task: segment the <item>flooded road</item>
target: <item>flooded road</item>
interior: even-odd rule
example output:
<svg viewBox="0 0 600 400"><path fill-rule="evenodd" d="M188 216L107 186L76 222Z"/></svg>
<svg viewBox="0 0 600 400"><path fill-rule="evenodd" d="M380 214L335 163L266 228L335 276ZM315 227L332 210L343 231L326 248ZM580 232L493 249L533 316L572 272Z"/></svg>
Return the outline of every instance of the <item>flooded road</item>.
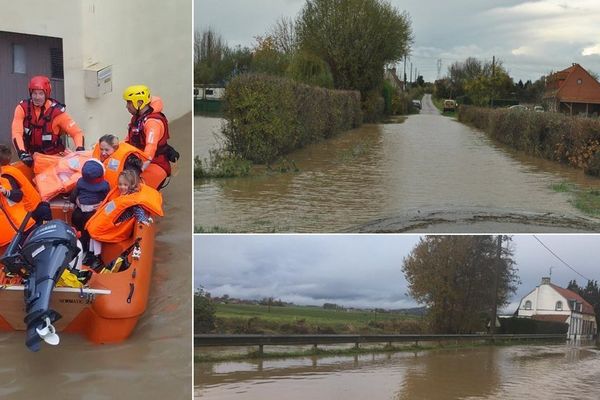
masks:
<svg viewBox="0 0 600 400"><path fill-rule="evenodd" d="M525 346L498 347L371 355L348 357L307 358L245 362L201 363L195 364L195 399L202 399L297 399L391 399L398 400L421 399L584 399L597 398L600 381L600 351L590 347L574 347L567 345L530 345Z"/></svg>
<svg viewBox="0 0 600 400"><path fill-rule="evenodd" d="M0 366L0 398L21 400L40 399L71 399L92 400L125 399L190 399L192 395L192 381L191 330L192 313L191 272L192 268L191 205L186 199L190 199L191 165L192 150L189 142L192 116L189 114L169 124L172 133L170 143L181 153L178 176L174 177L168 187L163 190L165 217L157 222L158 227L152 283L147 309L129 339L118 345L95 345L76 335L61 334L61 343L58 347L46 346L38 353L32 353L25 348L23 332L5 333L0 331L0 352L2 359Z"/></svg>
<svg viewBox="0 0 600 400"><path fill-rule="evenodd" d="M356 227L378 220L405 214L409 211L435 210L444 212L456 210L489 209L507 210L511 213L549 213L579 217L584 216L570 204L571 194L552 191L551 185L568 180L586 187L600 187L600 179L586 177L583 172L548 161L522 155L499 146L480 132L439 114L425 97L422 114L409 116L404 123L367 125L297 151L286 157L297 165L299 172L269 172L248 178L209 180L196 185L194 193L195 211L195 224L207 228L216 226L230 231L261 232L279 231L288 232L322 232L357 231ZM219 122L204 117L195 117L196 152L205 152Z"/></svg>

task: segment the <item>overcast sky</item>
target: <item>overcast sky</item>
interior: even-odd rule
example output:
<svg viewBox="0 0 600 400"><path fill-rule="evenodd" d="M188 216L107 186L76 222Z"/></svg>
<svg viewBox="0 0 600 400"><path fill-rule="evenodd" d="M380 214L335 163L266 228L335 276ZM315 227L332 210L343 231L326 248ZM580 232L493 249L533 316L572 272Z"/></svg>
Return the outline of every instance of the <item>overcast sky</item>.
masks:
<svg viewBox="0 0 600 400"><path fill-rule="evenodd" d="M367 307L402 308L418 306L407 294L408 290L401 268L402 260L418 242L419 235L195 235L195 288L202 286L214 296L228 295L246 299L258 299L270 296L303 305L321 305L326 301L348 306ZM515 258L522 283L506 311L514 312L520 299L540 283L542 276L548 276L552 267L552 282L564 287L574 278L581 285L587 284L587 280L578 275L560 262L531 235L514 235L512 244L515 250ZM586 278L600 281L600 235L537 235L550 249Z"/></svg>
<svg viewBox="0 0 600 400"><path fill-rule="evenodd" d="M455 61L461 61L470 56L491 60L492 56L502 60L515 81L528 79L535 80L551 71L561 70L576 62L593 72L600 73L600 0L544 0L534 1L512 0L424 0L414 1L392 0L389 2L398 9L407 11L411 17L415 40L412 51L413 70L418 69L427 82L437 78L437 60L442 59L441 76L446 74L448 66ZM306 0L195 0L194 18L196 29L202 30L211 25L230 45L253 46L255 36L264 34L280 16L296 17Z"/></svg>

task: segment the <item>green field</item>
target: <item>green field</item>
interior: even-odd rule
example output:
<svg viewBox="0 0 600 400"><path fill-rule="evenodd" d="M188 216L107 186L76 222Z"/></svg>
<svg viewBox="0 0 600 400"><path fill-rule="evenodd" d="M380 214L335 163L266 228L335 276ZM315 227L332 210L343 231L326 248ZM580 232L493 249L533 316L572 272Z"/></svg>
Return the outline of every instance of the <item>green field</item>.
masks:
<svg viewBox="0 0 600 400"><path fill-rule="evenodd" d="M369 333L373 334L382 333L417 333L422 331L423 322L420 317L394 313L324 309L320 307L298 306L271 307L260 305L232 304L216 304L217 330L222 333L279 333L284 334L299 333Z"/></svg>

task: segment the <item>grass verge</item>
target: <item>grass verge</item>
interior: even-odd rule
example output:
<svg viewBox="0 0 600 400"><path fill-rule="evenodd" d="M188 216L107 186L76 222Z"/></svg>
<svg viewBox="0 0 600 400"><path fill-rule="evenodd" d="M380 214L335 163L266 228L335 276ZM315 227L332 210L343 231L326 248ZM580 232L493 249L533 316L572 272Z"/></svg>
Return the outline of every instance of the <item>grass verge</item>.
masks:
<svg viewBox="0 0 600 400"><path fill-rule="evenodd" d="M584 189L578 188L575 184L565 181L559 183L555 183L550 186L555 192L566 193L570 193L573 197L570 201L575 207L587 215L594 217L600 217L600 190L596 189Z"/></svg>

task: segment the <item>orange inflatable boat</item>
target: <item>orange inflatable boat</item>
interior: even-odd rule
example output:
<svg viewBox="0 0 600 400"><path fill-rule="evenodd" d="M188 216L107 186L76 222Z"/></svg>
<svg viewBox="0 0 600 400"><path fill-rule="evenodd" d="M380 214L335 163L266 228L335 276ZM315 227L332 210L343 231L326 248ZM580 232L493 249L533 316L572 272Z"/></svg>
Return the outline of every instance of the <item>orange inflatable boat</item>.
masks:
<svg viewBox="0 0 600 400"><path fill-rule="evenodd" d="M120 257L126 261L118 272L100 273L94 272L84 287L54 287L50 302L50 308L61 315L54 324L56 331L81 334L94 343L115 343L123 341L130 336L140 317L146 310L149 294L153 263L155 228L154 224L146 225L136 223L131 237L118 243L103 243L101 258L105 265ZM27 292L24 279L9 273L0 267L0 331L26 330L24 303L24 296ZM53 218L69 223L74 204L62 199L54 199L51 204ZM6 249L2 248L0 254L4 254Z"/></svg>

